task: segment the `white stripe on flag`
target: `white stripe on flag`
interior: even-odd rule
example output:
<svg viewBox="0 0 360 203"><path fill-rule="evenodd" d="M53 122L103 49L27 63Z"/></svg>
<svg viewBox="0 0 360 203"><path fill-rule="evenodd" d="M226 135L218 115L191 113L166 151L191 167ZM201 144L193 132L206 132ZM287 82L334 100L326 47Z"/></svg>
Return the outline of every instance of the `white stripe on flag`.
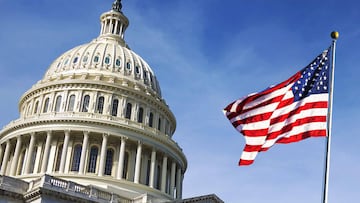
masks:
<svg viewBox="0 0 360 203"><path fill-rule="evenodd" d="M327 102L328 100L328 94L313 94L299 101L295 102L291 104L275 110L273 114L272 113L272 118L275 118L281 115L286 114L308 103L317 102Z"/></svg>
<svg viewBox="0 0 360 203"><path fill-rule="evenodd" d="M263 136L255 137L244 136L246 140L246 144L249 145L263 145L265 143L266 139L267 136Z"/></svg>
<svg viewBox="0 0 360 203"><path fill-rule="evenodd" d="M312 123L306 123L306 124L294 127L291 131L281 134L276 138L275 139L267 140L266 141L263 146L263 148L268 148L275 144L275 142L281 138L289 138L292 136L302 133L312 130L325 130L326 128L326 122L314 122Z"/></svg>
<svg viewBox="0 0 360 203"><path fill-rule="evenodd" d="M241 157L242 160L254 160L256 156L258 153L257 151L251 152L249 152L243 151Z"/></svg>
<svg viewBox="0 0 360 203"><path fill-rule="evenodd" d="M284 95L291 85L289 87L289 85L287 86L282 88L269 93L258 98L257 99L246 104L243 109L245 110L253 107L271 99L278 96Z"/></svg>
<svg viewBox="0 0 360 203"><path fill-rule="evenodd" d="M260 107L250 111L244 113L231 119L230 121L233 122L245 119L253 116L260 115L264 113L273 112L276 108L278 106L278 102L275 103L271 104L270 104L263 107Z"/></svg>
<svg viewBox="0 0 360 203"><path fill-rule="evenodd" d="M299 113L287 118L287 119L281 122L275 123L277 124L272 124L269 128L269 133L275 132L281 130L283 127L292 123L299 119L311 117L316 116L326 116L327 114L327 108L314 108L312 109L304 110Z"/></svg>

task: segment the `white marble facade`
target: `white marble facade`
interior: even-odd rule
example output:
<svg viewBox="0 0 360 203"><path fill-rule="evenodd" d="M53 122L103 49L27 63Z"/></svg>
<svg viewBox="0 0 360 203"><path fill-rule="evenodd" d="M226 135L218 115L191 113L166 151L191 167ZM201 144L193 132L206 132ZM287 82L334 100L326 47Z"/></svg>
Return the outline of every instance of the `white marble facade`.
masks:
<svg viewBox="0 0 360 203"><path fill-rule="evenodd" d="M124 39L124 34L129 22L121 10L121 2L117 0L110 11L103 13L100 18L101 24L100 35L89 43L71 49L60 56L52 63L43 77L20 98L19 104L20 118L11 122L0 131L0 175L12 177L29 182L37 180L47 174L54 178L86 185L93 185L118 196L133 200L144 195L160 200L168 201L182 199L182 184L187 165L186 157L177 143L172 139L176 126L175 118L162 96L159 84L153 71L145 61L128 47Z"/></svg>

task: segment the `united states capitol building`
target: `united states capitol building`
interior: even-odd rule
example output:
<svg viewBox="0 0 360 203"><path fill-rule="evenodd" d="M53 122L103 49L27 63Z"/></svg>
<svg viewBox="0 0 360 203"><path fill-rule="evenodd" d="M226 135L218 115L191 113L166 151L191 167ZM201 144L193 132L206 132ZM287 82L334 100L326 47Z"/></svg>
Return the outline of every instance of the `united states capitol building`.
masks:
<svg viewBox="0 0 360 203"><path fill-rule="evenodd" d="M155 74L145 60L130 49L124 39L124 34L129 24L127 17L123 14L121 1L116 0L109 11L100 16L101 27L99 36L90 42L71 49L55 59L41 79L22 95L19 102L20 117L6 125L0 132L0 203L9 202L60 202L112 202L125 203L198 202L219 203L224 202L214 194L182 199L183 181L187 166L187 160L181 148L172 138L176 128L176 120L161 94L160 86Z"/></svg>

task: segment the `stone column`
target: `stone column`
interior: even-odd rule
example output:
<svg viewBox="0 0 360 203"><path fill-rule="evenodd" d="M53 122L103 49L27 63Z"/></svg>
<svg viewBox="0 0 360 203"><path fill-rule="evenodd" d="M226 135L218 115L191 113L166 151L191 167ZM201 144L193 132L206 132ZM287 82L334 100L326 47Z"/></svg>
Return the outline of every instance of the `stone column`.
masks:
<svg viewBox="0 0 360 203"><path fill-rule="evenodd" d="M156 150L153 148L151 155L151 161L150 170L149 185L152 188L154 188L155 172L156 156Z"/></svg>
<svg viewBox="0 0 360 203"><path fill-rule="evenodd" d="M181 199L183 195L182 196L183 188L183 183L184 175L182 172L181 177L180 188L179 195Z"/></svg>
<svg viewBox="0 0 360 203"><path fill-rule="evenodd" d="M100 34L103 34L104 26L103 20L101 23L101 27Z"/></svg>
<svg viewBox="0 0 360 203"><path fill-rule="evenodd" d="M42 94L39 99L39 103L37 115L40 115L38 114L42 113L43 109L42 106L43 108L42 104L43 106L44 97L46 97Z"/></svg>
<svg viewBox="0 0 360 203"><path fill-rule="evenodd" d="M141 158L142 152L142 144L139 140L138 144L136 158L135 166L135 170L134 183L139 183L140 175Z"/></svg>
<svg viewBox="0 0 360 203"><path fill-rule="evenodd" d="M64 138L63 148L62 148L60 164L59 173L63 173L64 171L66 160L68 147L70 135L70 131L68 130L67 130L63 133L65 133Z"/></svg>
<svg viewBox="0 0 360 203"><path fill-rule="evenodd" d="M0 144L0 163L3 163L2 162L4 153L3 155L4 152L4 149L2 144ZM0 165L1 167L1 164Z"/></svg>
<svg viewBox="0 0 360 203"><path fill-rule="evenodd" d="M124 27L122 23L121 24L120 29L120 33L121 39L124 39Z"/></svg>
<svg viewBox="0 0 360 203"><path fill-rule="evenodd" d="M107 152L106 154L107 144L108 137L109 135L107 134L103 134L102 146L101 147L100 160L99 167L98 176L102 176L104 175L104 171L106 159L106 156Z"/></svg>
<svg viewBox="0 0 360 203"><path fill-rule="evenodd" d="M30 172L30 167L33 160L32 160L34 148L35 142L35 132L33 132L29 135L31 135L30 140L27 156L25 166L25 174L29 174Z"/></svg>
<svg viewBox="0 0 360 203"><path fill-rule="evenodd" d="M107 19L106 24L106 32L110 32L110 24L111 20L109 19Z"/></svg>
<svg viewBox="0 0 360 203"><path fill-rule="evenodd" d="M179 165L177 172L176 177L177 175L176 188L176 199L181 199L181 195L182 197L181 193L182 193L181 191L182 187L181 189L182 185L182 172L180 167Z"/></svg>
<svg viewBox="0 0 360 203"><path fill-rule="evenodd" d="M155 176L155 171L156 155L156 151L154 147L151 152L150 170L149 185L152 188L154 188Z"/></svg>
<svg viewBox="0 0 360 203"><path fill-rule="evenodd" d="M104 95L104 101L103 114L106 115L111 115L111 110L110 112L111 106L111 100L109 96L108 95Z"/></svg>
<svg viewBox="0 0 360 203"><path fill-rule="evenodd" d="M36 148L37 152L36 154L35 161L33 171L32 173L39 173L40 166L41 160L42 148L43 148L42 144L40 144L37 146L37 150Z"/></svg>
<svg viewBox="0 0 360 203"><path fill-rule="evenodd" d="M174 193L175 179L176 168L176 164L173 160L171 167L171 172L170 187L170 194L173 198L174 197Z"/></svg>
<svg viewBox="0 0 360 203"><path fill-rule="evenodd" d="M51 131L47 131L47 136L45 146L42 162L41 171L41 173L45 173L45 172L47 168L48 161L50 150L52 136L52 132Z"/></svg>
<svg viewBox="0 0 360 203"><path fill-rule="evenodd" d="M82 147L80 162L79 167L79 174L83 174L84 172L85 161L87 148L88 144L89 133L88 131L84 131L83 133L84 135Z"/></svg>
<svg viewBox="0 0 360 203"><path fill-rule="evenodd" d="M70 169L70 164L72 160L71 161L73 147L74 139L71 139L71 136L69 142L67 149L67 152L65 164L64 173L69 173L69 172L71 168Z"/></svg>
<svg viewBox="0 0 360 203"><path fill-rule="evenodd" d="M57 142L57 140L53 139L51 142L50 147L48 161L46 171L45 173L52 173L54 166L56 159L55 161L56 156Z"/></svg>
<svg viewBox="0 0 360 203"><path fill-rule="evenodd" d="M30 108L29 109L26 113L28 116L33 114L34 110L34 104L35 98L33 98L30 103L29 106L30 104Z"/></svg>
<svg viewBox="0 0 360 203"><path fill-rule="evenodd" d="M163 158L162 168L161 183L161 192L164 192L165 194L166 190L166 186L167 170L167 157L165 154Z"/></svg>
<svg viewBox="0 0 360 203"><path fill-rule="evenodd" d="M117 179L121 179L123 178L124 162L125 150L125 146L126 142L124 137L121 137L121 143L119 153L119 158L117 172Z"/></svg>
<svg viewBox="0 0 360 203"><path fill-rule="evenodd" d="M117 32L118 24L118 20L115 20L115 26L114 27L113 34L119 34Z"/></svg>
<svg viewBox="0 0 360 203"><path fill-rule="evenodd" d="M68 98L69 91L67 90L65 90L63 96L62 94L62 99L60 107L60 111L58 112L66 112L66 110Z"/></svg>
<svg viewBox="0 0 360 203"><path fill-rule="evenodd" d="M4 155L2 162L0 174L3 175L5 175L6 171L7 165L9 159L11 144L9 139L8 141L7 139L6 144Z"/></svg>
<svg viewBox="0 0 360 203"><path fill-rule="evenodd" d="M13 159L11 165L10 172L10 176L12 176L16 175L16 171L17 169L19 157L22 143L22 139L20 135L18 136L17 137L17 141L16 145Z"/></svg>

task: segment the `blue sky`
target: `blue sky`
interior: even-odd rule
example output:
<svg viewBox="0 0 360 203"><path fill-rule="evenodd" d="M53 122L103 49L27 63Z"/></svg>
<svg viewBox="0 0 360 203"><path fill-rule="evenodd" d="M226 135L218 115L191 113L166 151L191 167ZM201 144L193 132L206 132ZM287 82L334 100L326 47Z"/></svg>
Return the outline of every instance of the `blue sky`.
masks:
<svg viewBox="0 0 360 203"><path fill-rule="evenodd" d="M358 65L359 53L356 48L360 47L360 5L359 1L309 0L300 1L230 0L123 0L123 11L130 21L125 38L132 49L148 62L158 77L164 97L177 119L177 128L174 138L184 150L188 160L188 167L184 181L184 197L215 193L226 202L232 203L287 202L297 203L321 201L325 146L325 138L314 138L288 145L276 145L267 152L259 154L253 165L246 167L236 166L245 143L243 136L236 131L222 113L222 109L229 103L238 98L284 80L305 66L316 56L331 44L330 31L337 30L341 33L337 45L333 115L333 131L329 192L329 203L353 202L359 192L360 172L360 143L359 106L360 94L356 86L359 81L360 69ZM62 53L78 45L88 42L99 35L99 17L101 13L110 9L112 0L100 1L20 0L16 1L0 0L0 91L2 98L0 108L0 126L5 125L18 117L17 103L21 95L41 78L52 61Z"/></svg>

